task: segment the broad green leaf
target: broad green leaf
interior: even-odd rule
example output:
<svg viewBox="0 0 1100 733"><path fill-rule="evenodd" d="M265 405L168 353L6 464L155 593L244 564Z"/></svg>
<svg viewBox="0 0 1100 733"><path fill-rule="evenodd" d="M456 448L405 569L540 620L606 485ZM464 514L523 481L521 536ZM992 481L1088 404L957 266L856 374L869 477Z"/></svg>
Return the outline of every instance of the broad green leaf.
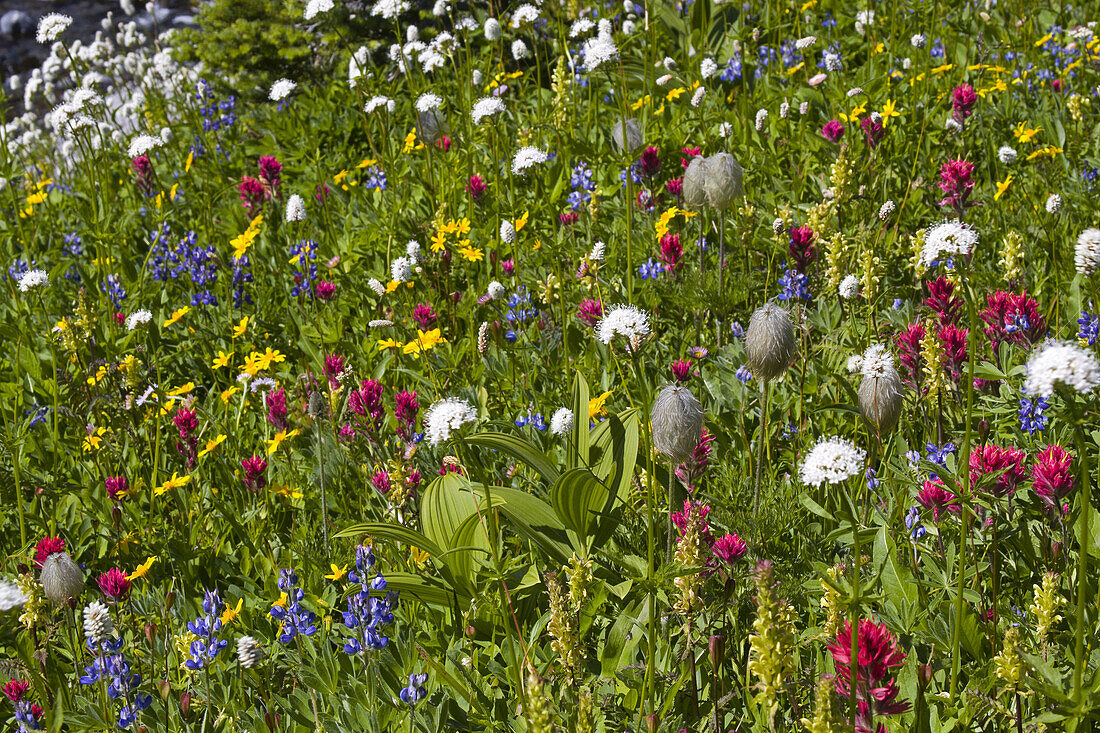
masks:
<svg viewBox="0 0 1100 733"><path fill-rule="evenodd" d="M567 528L575 533L581 545L588 547L589 531L598 513L604 509L607 503L608 493L601 482L587 468L577 468L564 472L551 489L551 504Z"/></svg>
<svg viewBox="0 0 1100 733"><path fill-rule="evenodd" d="M538 473L548 483L553 484L558 478L559 472L542 451L529 442L518 437L502 433L481 433L466 438L465 442L471 445L489 448L504 452L525 463Z"/></svg>
<svg viewBox="0 0 1100 733"><path fill-rule="evenodd" d="M589 466L589 450L590 432L587 425L588 417L589 390L587 382L582 372L578 371L574 377L572 400L573 427L568 444L567 468L572 469Z"/></svg>

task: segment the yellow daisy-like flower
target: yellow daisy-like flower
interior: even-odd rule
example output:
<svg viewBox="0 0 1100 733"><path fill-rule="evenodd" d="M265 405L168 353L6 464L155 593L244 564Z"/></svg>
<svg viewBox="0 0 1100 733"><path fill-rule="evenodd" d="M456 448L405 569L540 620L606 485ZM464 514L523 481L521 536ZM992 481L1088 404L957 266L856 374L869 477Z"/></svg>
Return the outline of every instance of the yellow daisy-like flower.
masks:
<svg viewBox="0 0 1100 733"><path fill-rule="evenodd" d="M266 370L270 368L273 363L280 363L285 361L286 357L280 351L265 347L265 353L259 356L258 360L261 370Z"/></svg>
<svg viewBox="0 0 1100 733"><path fill-rule="evenodd" d="M98 449L102 441L102 436L108 432L106 427L101 427L85 437L83 443L83 448L84 452L87 452Z"/></svg>
<svg viewBox="0 0 1100 733"><path fill-rule="evenodd" d="M185 306L177 310L164 322L163 326L167 327L172 325L179 321L185 315L191 310L190 306Z"/></svg>
<svg viewBox="0 0 1100 733"><path fill-rule="evenodd" d="M1042 131L1042 127L1036 128L1029 128L1025 122L1019 122L1013 130L1013 134L1018 142L1023 143L1031 142L1038 133Z"/></svg>
<svg viewBox="0 0 1100 733"><path fill-rule="evenodd" d="M417 338L409 342L402 347L403 354L415 354L432 349L437 345L441 343L446 343L446 339L441 336L440 328L436 328L426 332L418 329Z"/></svg>
<svg viewBox="0 0 1100 733"><path fill-rule="evenodd" d="M171 490L182 487L188 484L191 479L191 475L186 475L181 477L174 471L173 476L154 490L155 496L160 496Z"/></svg>
<svg viewBox="0 0 1100 733"><path fill-rule="evenodd" d="M168 391L166 396L180 396L191 392L195 386L194 382L188 382L185 384Z"/></svg>
<svg viewBox="0 0 1100 733"><path fill-rule="evenodd" d="M478 262L484 260L484 253L482 249L473 247L466 247L459 250L459 252L467 262Z"/></svg>
<svg viewBox="0 0 1100 733"><path fill-rule="evenodd" d="M589 420L594 420L596 417L605 416L607 412L605 404L612 393L610 390L600 395L589 400L588 411Z"/></svg>
<svg viewBox="0 0 1100 733"><path fill-rule="evenodd" d="M380 339L378 342L378 349L381 351L391 348L401 349L404 345L403 343L391 338L392 339Z"/></svg>
<svg viewBox="0 0 1100 733"><path fill-rule="evenodd" d="M218 436L208 441L203 449L198 453L198 457L201 458L215 450L218 446L226 440L227 436L226 434L219 434Z"/></svg>
<svg viewBox="0 0 1100 733"><path fill-rule="evenodd" d="M219 350L218 355L211 363L211 367L215 369L223 368L228 366L233 355L233 352L226 352Z"/></svg>
<svg viewBox="0 0 1100 733"><path fill-rule="evenodd" d="M289 600L287 594L284 592L282 592L279 599L272 604L272 608L279 607L286 608Z"/></svg>
<svg viewBox="0 0 1100 733"><path fill-rule="evenodd" d="M685 93L686 89L682 87L678 87L670 90L666 95L665 99L669 102L673 101L681 96Z"/></svg>
<svg viewBox="0 0 1100 733"><path fill-rule="evenodd" d="M440 252L445 249L447 234L441 229L432 234L430 248L431 252L436 253Z"/></svg>
<svg viewBox="0 0 1100 733"><path fill-rule="evenodd" d="M262 355L257 352L252 352L247 356L241 370L251 376L255 376L258 373L263 370L262 362Z"/></svg>
<svg viewBox="0 0 1100 733"><path fill-rule="evenodd" d="M233 329L232 338L235 339L243 335L247 329L250 317L246 316L241 319L238 325Z"/></svg>
<svg viewBox="0 0 1100 733"><path fill-rule="evenodd" d="M1010 173L1003 182L996 182L996 192L994 196L994 200L997 201L1001 198L1010 186L1013 181L1013 177Z"/></svg>
<svg viewBox="0 0 1100 733"><path fill-rule="evenodd" d="M349 565L345 564L342 568L333 563L330 563L330 567L333 573L324 575L324 577L333 581L338 581L344 577L347 573Z"/></svg>
<svg viewBox="0 0 1100 733"><path fill-rule="evenodd" d="M514 224L514 228L517 233L521 231L527 224L529 219L529 210L525 210L525 212L516 220Z"/></svg>
<svg viewBox="0 0 1100 733"><path fill-rule="evenodd" d="M272 483L269 487L271 491L286 498L293 499L302 498L303 494L300 490L291 487L287 485L283 485Z"/></svg>
<svg viewBox="0 0 1100 733"><path fill-rule="evenodd" d="M150 556L132 572L127 575L128 579L132 581L145 577L148 573L153 564L157 561L158 556Z"/></svg>
<svg viewBox="0 0 1100 733"><path fill-rule="evenodd" d="M1046 157L1052 158L1063 152L1064 149L1048 145L1035 151L1027 156L1026 160L1029 161L1039 158Z"/></svg>
<svg viewBox="0 0 1100 733"><path fill-rule="evenodd" d="M415 546L409 546L410 554L410 559L416 567L421 567L428 561L429 557L428 552L420 549Z"/></svg>
<svg viewBox="0 0 1100 733"><path fill-rule="evenodd" d="M243 598L240 598L234 608L230 607L227 601L225 608L220 616L220 620L223 626L227 625L237 619L239 616L243 606Z"/></svg>
<svg viewBox="0 0 1100 733"><path fill-rule="evenodd" d="M631 104L632 110L636 111L641 109L644 106L650 103L651 99L651 95L647 94L640 99L636 102Z"/></svg>
<svg viewBox="0 0 1100 733"><path fill-rule="evenodd" d="M277 433L271 440L267 441L268 445L266 451L266 455L271 455L278 450L282 443L288 439L297 436L300 432L297 428L289 431L284 430Z"/></svg>
<svg viewBox="0 0 1100 733"><path fill-rule="evenodd" d="M884 105L880 114L882 118L883 127L889 124L889 120L893 117L899 117L900 115L896 108L896 103L892 100L888 99Z"/></svg>
<svg viewBox="0 0 1100 733"><path fill-rule="evenodd" d="M223 403L227 403L231 399L234 394L241 390L236 386L231 386L225 390L220 393L220 397Z"/></svg>
<svg viewBox="0 0 1100 733"><path fill-rule="evenodd" d="M359 170L360 169L368 167L377 163L377 159L365 158L356 166Z"/></svg>

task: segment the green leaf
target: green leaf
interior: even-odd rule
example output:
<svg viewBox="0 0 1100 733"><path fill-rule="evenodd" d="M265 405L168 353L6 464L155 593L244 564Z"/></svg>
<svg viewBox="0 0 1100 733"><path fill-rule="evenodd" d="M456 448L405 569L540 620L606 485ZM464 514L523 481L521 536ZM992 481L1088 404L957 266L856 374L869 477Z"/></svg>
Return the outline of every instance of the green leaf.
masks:
<svg viewBox="0 0 1100 733"><path fill-rule="evenodd" d="M564 564L568 562L573 550L569 543L564 524L550 505L538 498L521 490L508 487L492 486L488 490L493 496L495 506L497 499L504 499L504 504L500 506L500 511L509 521L509 526L522 536L537 545L557 562ZM473 487L474 491L481 493L486 491L484 485L478 484Z"/></svg>
<svg viewBox="0 0 1100 733"><path fill-rule="evenodd" d="M420 575L407 573L391 572L386 575L387 588L400 592L403 600L411 597L427 605L444 609L451 608L454 595L441 585ZM467 600L471 596L464 596L463 601Z"/></svg>
<svg viewBox="0 0 1100 733"><path fill-rule="evenodd" d="M572 469L589 466L589 450L590 432L587 428L589 393L588 384L582 372L578 371L574 377L572 401L573 428L568 445L567 468Z"/></svg>
<svg viewBox="0 0 1100 733"><path fill-rule="evenodd" d="M538 473L548 483L553 484L559 478L559 472L542 451L528 441L514 436L502 433L480 433L464 439L469 444L489 448L504 452L525 463Z"/></svg>
<svg viewBox="0 0 1100 733"><path fill-rule="evenodd" d="M337 538L354 537L364 535L398 542L408 546L414 546L426 552L433 558L441 557L444 553L443 549L427 537L417 531L395 524L380 522L369 522L350 526L333 536Z"/></svg>
<svg viewBox="0 0 1100 733"><path fill-rule="evenodd" d="M608 504L608 493L605 487L593 473L585 468L577 468L564 472L551 489L551 504L566 527L577 535L579 543L586 548L588 547L589 531L596 517Z"/></svg>

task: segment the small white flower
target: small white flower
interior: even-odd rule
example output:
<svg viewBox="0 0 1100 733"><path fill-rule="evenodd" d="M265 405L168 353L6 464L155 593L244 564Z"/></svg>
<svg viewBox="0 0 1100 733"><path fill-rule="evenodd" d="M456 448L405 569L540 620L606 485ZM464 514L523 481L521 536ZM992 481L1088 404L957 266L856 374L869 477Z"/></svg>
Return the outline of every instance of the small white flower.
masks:
<svg viewBox="0 0 1100 733"><path fill-rule="evenodd" d="M755 126L756 130L762 132L768 118L769 114L766 109L761 108L756 112L755 121Z"/></svg>
<svg viewBox="0 0 1100 733"><path fill-rule="evenodd" d="M838 437L820 440L809 452L800 469L800 478L803 483L811 486L820 487L824 484L836 485L862 472L867 453L848 441Z"/></svg>
<svg viewBox="0 0 1100 733"><path fill-rule="evenodd" d="M850 356L847 361L846 367L849 374L854 374L861 371L863 360L863 356L859 354L855 354Z"/></svg>
<svg viewBox="0 0 1100 733"><path fill-rule="evenodd" d="M670 74L666 74L661 76L656 79L656 84L662 87L666 86L674 77Z"/></svg>
<svg viewBox="0 0 1100 733"><path fill-rule="evenodd" d="M484 24L484 33L487 40L494 42L500 39L501 35L501 27L498 21L494 18L488 18Z"/></svg>
<svg viewBox="0 0 1100 733"><path fill-rule="evenodd" d="M596 241L593 246L588 256L588 259L594 262L598 262L603 260L605 256L606 244L602 241Z"/></svg>
<svg viewBox="0 0 1100 733"><path fill-rule="evenodd" d="M670 57L665 56L662 62L663 67L668 71L675 71L677 67L676 61Z"/></svg>
<svg viewBox="0 0 1100 733"><path fill-rule="evenodd" d="M417 264L419 261L421 250L421 245L416 240L410 240L406 245L406 254L410 261L413 265Z"/></svg>
<svg viewBox="0 0 1100 733"><path fill-rule="evenodd" d="M790 107L789 102L785 100L781 104L779 110L779 115L781 119L787 119L789 115Z"/></svg>
<svg viewBox="0 0 1100 733"><path fill-rule="evenodd" d="M1100 363L1093 353L1075 344L1064 342L1050 342L1032 355L1027 364L1027 376L1025 382L1025 391L1045 397L1052 395L1059 384L1082 394L1090 392L1100 385Z"/></svg>
<svg viewBox="0 0 1100 733"><path fill-rule="evenodd" d="M459 429L467 423L476 422L477 414L466 400L450 399L444 399L433 404L426 412L424 418L424 427L426 435L432 445L436 445L449 439L452 432Z"/></svg>
<svg viewBox="0 0 1100 733"><path fill-rule="evenodd" d="M727 122L723 122L719 127L719 133L720 137L724 138L728 138L732 134L733 128L731 123Z"/></svg>
<svg viewBox="0 0 1100 733"><path fill-rule="evenodd" d="M318 15L332 10L334 6L333 0L309 0L305 10L303 16L306 21L311 21Z"/></svg>
<svg viewBox="0 0 1100 733"><path fill-rule="evenodd" d="M511 52L514 60L518 61L527 58L529 55L529 51L523 40L517 39L511 44Z"/></svg>
<svg viewBox="0 0 1100 733"><path fill-rule="evenodd" d="M799 109L799 113L802 117L809 113L809 103L805 101L800 104Z"/></svg>
<svg viewBox="0 0 1100 733"><path fill-rule="evenodd" d="M509 244L514 243L516 234L514 226L510 221L505 220L501 222L500 229L500 237L503 242Z"/></svg>
<svg viewBox="0 0 1100 733"><path fill-rule="evenodd" d="M911 46L918 49L921 49L925 47L927 41L927 37L923 34L916 34L911 37L910 42Z"/></svg>
<svg viewBox="0 0 1100 733"><path fill-rule="evenodd" d="M376 319L368 322L368 326L371 328L379 328L392 327L394 323L390 320L384 319Z"/></svg>
<svg viewBox="0 0 1100 733"><path fill-rule="evenodd" d="M269 99L272 101L281 101L290 95L297 86L295 82L285 78L281 78L274 82L271 87L269 93Z"/></svg>
<svg viewBox="0 0 1100 733"><path fill-rule="evenodd" d="M716 75L719 71L719 67L713 58L708 57L703 59L700 65L700 73L703 79L708 79Z"/></svg>
<svg viewBox="0 0 1100 733"><path fill-rule="evenodd" d="M73 18L67 15L56 13L49 13L40 18L37 28L36 39L38 43L43 44L52 43L57 40L60 36L73 22Z"/></svg>
<svg viewBox="0 0 1100 733"><path fill-rule="evenodd" d="M476 87L480 87L483 82L483 75L481 71L477 69L474 69L471 74L471 84Z"/></svg>
<svg viewBox="0 0 1100 733"><path fill-rule="evenodd" d="M595 26L595 22L588 18L580 18L572 23L569 34L570 38L576 38L588 32Z"/></svg>
<svg viewBox="0 0 1100 733"><path fill-rule="evenodd" d="M1063 202L1061 196L1057 194L1051 194L1048 198L1045 205L1047 212L1053 214L1058 212L1061 208Z"/></svg>
<svg viewBox="0 0 1100 733"><path fill-rule="evenodd" d="M997 152L998 159L1004 164L1011 164L1015 162L1017 158L1017 151L1010 146L1004 145L999 148Z"/></svg>
<svg viewBox="0 0 1100 733"><path fill-rule="evenodd" d="M442 99L437 95L430 93L425 93L418 98L415 104L415 108L422 113L426 113L440 108L442 104Z"/></svg>
<svg viewBox="0 0 1100 733"><path fill-rule="evenodd" d="M1075 250L1075 265L1077 272L1085 276L1091 276L1100 265L1100 229L1090 228L1083 231L1077 239Z"/></svg>
<svg viewBox="0 0 1100 733"><path fill-rule="evenodd" d="M482 120L495 114L501 113L505 111L505 106L503 101L498 97L484 97L475 103L471 112L471 116L474 124L480 124Z"/></svg>
<svg viewBox="0 0 1100 733"><path fill-rule="evenodd" d="M379 109L384 108L391 112L395 109L395 101L385 96L377 95L371 98L364 106L364 111L369 114Z"/></svg>
<svg viewBox="0 0 1100 733"><path fill-rule="evenodd" d="M881 378L894 369L894 362L892 354L888 351L886 345L880 343L869 346L862 356L860 371L864 377Z"/></svg>
<svg viewBox="0 0 1100 733"><path fill-rule="evenodd" d="M838 288L838 293L841 298L845 300L850 300L854 298L858 295L859 285L859 279L854 275L848 274L841 282Z"/></svg>
<svg viewBox="0 0 1100 733"><path fill-rule="evenodd" d="M143 134L138 136L132 140L128 149L128 156L131 158L139 157L161 146L162 142L160 138L150 135Z"/></svg>
<svg viewBox="0 0 1100 733"><path fill-rule="evenodd" d="M616 336L626 337L632 350L638 349L651 331L647 314L632 305L621 305L613 308L600 320L596 327L596 336L602 342L609 345Z"/></svg>
<svg viewBox="0 0 1100 733"><path fill-rule="evenodd" d="M409 9L410 6L407 0L379 0L372 8L371 15L388 20L395 20L404 12Z"/></svg>
<svg viewBox="0 0 1100 733"><path fill-rule="evenodd" d="M381 296L385 295L386 291L385 287L378 279L374 278L370 278L368 281L368 285L372 291L376 292L376 295Z"/></svg>
<svg viewBox="0 0 1100 733"><path fill-rule="evenodd" d="M307 214L303 198L297 194L292 194L287 201L285 215L285 219L287 223L303 221L307 218Z"/></svg>
<svg viewBox="0 0 1100 733"><path fill-rule="evenodd" d="M128 331L132 331L141 326L149 323L152 319L152 315L150 311L145 309L141 309L129 315L126 319L125 324Z"/></svg>
<svg viewBox="0 0 1100 733"><path fill-rule="evenodd" d="M952 221L947 221L940 224L928 231L922 251L921 261L924 266L928 267L943 255L968 255L978 242L978 233L967 225L957 219Z"/></svg>
<svg viewBox="0 0 1100 733"><path fill-rule="evenodd" d="M506 288L498 281L493 280L488 284L487 293L490 299L496 300L502 297L506 294Z"/></svg>
<svg viewBox="0 0 1100 733"><path fill-rule="evenodd" d="M583 46L585 65L589 72L593 72L601 65L618 57L618 50L613 40L611 24L607 19L600 19L598 26L597 37L588 39Z"/></svg>
<svg viewBox="0 0 1100 733"><path fill-rule="evenodd" d="M545 163L548 158L547 153L533 146L525 146L516 152L513 161L512 170L515 175L525 175L527 171L535 165Z"/></svg>
<svg viewBox="0 0 1100 733"><path fill-rule="evenodd" d="M811 47L816 43L817 38L811 35L798 39L795 43L795 50L802 51Z"/></svg>
<svg viewBox="0 0 1100 733"><path fill-rule="evenodd" d="M409 281L412 276L412 262L406 257L399 257L394 259L391 265L391 276L393 280L399 283Z"/></svg>
<svg viewBox="0 0 1100 733"><path fill-rule="evenodd" d="M38 269L25 271L19 278L18 285L20 292L26 293L33 289L40 287L46 287L49 283L49 279L47 274L44 270Z"/></svg>
<svg viewBox="0 0 1100 733"><path fill-rule="evenodd" d="M853 98L860 95L864 93L864 90L860 87L856 86L848 90L846 94L848 98Z"/></svg>
<svg viewBox="0 0 1100 733"><path fill-rule="evenodd" d="M540 10L536 7L528 3L524 3L517 8L513 13L511 27L517 29L523 25L529 23L534 23L538 18L540 14Z"/></svg>
<svg viewBox="0 0 1100 733"><path fill-rule="evenodd" d="M699 107L706 93L706 87L701 86L697 88L690 101L691 106L695 108Z"/></svg>
<svg viewBox="0 0 1100 733"><path fill-rule="evenodd" d="M838 72L842 70L842 62L839 54L831 53L828 52L824 54L824 64L827 72Z"/></svg>
<svg viewBox="0 0 1100 733"><path fill-rule="evenodd" d="M892 200L888 200L883 203L878 212L878 218L882 221L886 221L891 216L895 209L895 204Z"/></svg>
<svg viewBox="0 0 1100 733"><path fill-rule="evenodd" d="M563 407L556 410L551 419L550 426L550 430L553 435L560 436L564 436L568 434L572 431L574 422L573 412L568 408Z"/></svg>

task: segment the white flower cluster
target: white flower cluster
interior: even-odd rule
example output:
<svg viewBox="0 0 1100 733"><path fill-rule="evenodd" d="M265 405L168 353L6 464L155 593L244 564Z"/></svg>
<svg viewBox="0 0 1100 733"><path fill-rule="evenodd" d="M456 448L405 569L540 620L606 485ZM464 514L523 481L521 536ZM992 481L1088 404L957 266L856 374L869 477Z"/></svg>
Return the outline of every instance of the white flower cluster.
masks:
<svg viewBox="0 0 1100 733"><path fill-rule="evenodd" d="M288 97L298 85L294 82L285 78L280 78L273 83L269 92L269 99L272 101L280 101Z"/></svg>
<svg viewBox="0 0 1100 733"><path fill-rule="evenodd" d="M538 164L545 163L548 158L547 153L536 147L532 146L525 146L516 152L513 161L512 170L515 175L525 175L529 169Z"/></svg>
<svg viewBox="0 0 1100 733"><path fill-rule="evenodd" d="M7 581L0 581L0 612L5 612L24 605L27 599L18 586Z"/></svg>
<svg viewBox="0 0 1100 733"><path fill-rule="evenodd" d="M47 274L44 270L38 269L33 269L25 272L21 275L18 281L18 287L21 293L26 293L38 287L46 287L49 283L49 279Z"/></svg>
<svg viewBox="0 0 1100 733"><path fill-rule="evenodd" d="M838 287L838 293L841 298L845 300L850 300L854 298L858 295L859 285L859 280L855 275L849 274L843 278Z"/></svg>
<svg viewBox="0 0 1100 733"><path fill-rule="evenodd" d="M498 97L483 97L475 103L470 114L475 125L480 123L486 118L505 111L505 106L503 101Z"/></svg>
<svg viewBox="0 0 1100 733"><path fill-rule="evenodd" d="M85 637L97 650L113 631L114 627L107 606L99 601L94 601L86 606L83 611L83 625Z"/></svg>
<svg viewBox="0 0 1100 733"><path fill-rule="evenodd" d="M574 416L572 411L568 408L563 407L556 410L551 419L550 426L550 430L553 435L559 436L563 436L568 434L572 431L574 423Z"/></svg>
<svg viewBox="0 0 1100 733"><path fill-rule="evenodd" d="M807 455L800 469L800 478L802 483L820 488L823 484L838 484L856 475L862 471L866 455L864 451L848 441L838 437L831 437L817 442Z"/></svg>
<svg viewBox="0 0 1100 733"><path fill-rule="evenodd" d="M391 264L391 275L393 280L398 283L409 281L412 277L412 270L413 262L407 257L398 257L393 260Z"/></svg>
<svg viewBox="0 0 1100 733"><path fill-rule="evenodd" d="M1082 231L1077 240L1075 250L1075 265L1078 273L1087 276L1091 275L1100 265L1100 229L1090 228Z"/></svg>
<svg viewBox="0 0 1100 733"><path fill-rule="evenodd" d="M921 263L927 267L944 255L968 255L978 243L978 232L957 219L941 223L928 231L921 255Z"/></svg>
<svg viewBox="0 0 1100 733"><path fill-rule="evenodd" d="M873 344L866 349L860 360L860 371L864 377L880 378L886 376L888 372L894 369L894 360L892 355L887 349L886 344Z"/></svg>
<svg viewBox="0 0 1100 733"><path fill-rule="evenodd" d="M305 9L303 16L305 20L310 21L320 14L325 13L333 9L334 5L333 0L309 0Z"/></svg>
<svg viewBox="0 0 1100 733"><path fill-rule="evenodd" d="M450 399L444 399L433 404L425 414L424 421L426 436L432 445L436 445L449 439L452 432L459 429L467 423L476 422L477 414L466 400Z"/></svg>
<svg viewBox="0 0 1100 733"><path fill-rule="evenodd" d="M141 326L150 323L152 319L152 315L150 311L146 309L141 309L132 313L126 318L125 325L128 331L132 331Z"/></svg>
<svg viewBox="0 0 1100 733"><path fill-rule="evenodd" d="M307 214L304 201L299 194L292 194L287 201L285 215L285 219L287 223L303 221L307 218Z"/></svg>
<svg viewBox="0 0 1100 733"><path fill-rule="evenodd" d="M596 327L596 337L605 344L610 344L616 336L622 336L627 339L632 350L638 349L644 340L651 332L648 315L633 305L621 305L613 308L600 320Z"/></svg>
<svg viewBox="0 0 1100 733"><path fill-rule="evenodd" d="M410 6L407 0L378 0L372 8L371 15L377 17L381 17L387 20L395 20L404 12L409 9Z"/></svg>
<svg viewBox="0 0 1100 733"><path fill-rule="evenodd" d="M383 108L392 113L395 108L395 101L385 96L377 95L367 101L364 107L364 111L369 114L379 109Z"/></svg>
<svg viewBox="0 0 1100 733"><path fill-rule="evenodd" d="M610 21L606 19L599 20L597 36L586 40L583 47L585 66L589 73L593 72L603 64L617 58L618 50L612 38L612 27Z"/></svg>
<svg viewBox="0 0 1100 733"><path fill-rule="evenodd" d="M51 43L57 40L60 36L73 22L73 18L67 15L56 13L48 13L40 19L37 27L36 38L37 42L41 44Z"/></svg>
<svg viewBox="0 0 1100 733"><path fill-rule="evenodd" d="M1025 391L1045 397L1052 395L1058 385L1062 385L1082 394L1093 391L1100 383L1100 362L1093 353L1075 344L1064 342L1050 342L1032 355L1027 364L1027 376L1025 380Z"/></svg>

